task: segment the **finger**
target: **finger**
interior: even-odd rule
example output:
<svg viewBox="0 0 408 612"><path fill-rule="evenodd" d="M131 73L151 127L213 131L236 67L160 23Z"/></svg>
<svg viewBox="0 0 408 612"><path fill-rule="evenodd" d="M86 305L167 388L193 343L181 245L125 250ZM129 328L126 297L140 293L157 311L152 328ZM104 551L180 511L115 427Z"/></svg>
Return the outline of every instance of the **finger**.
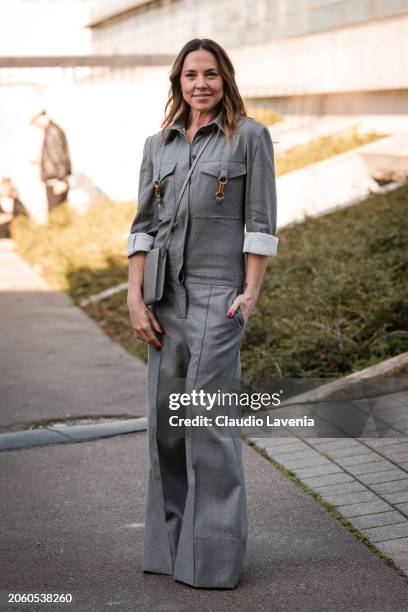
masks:
<svg viewBox="0 0 408 612"><path fill-rule="evenodd" d="M234 301L230 307L229 308L226 314L230 318L234 316L237 309L239 305L239 301L238 303L235 299Z"/></svg>
<svg viewBox="0 0 408 612"><path fill-rule="evenodd" d="M150 310L149 312L149 318L152 325L155 330L160 333L165 333L165 330L163 329L153 313Z"/></svg>
<svg viewBox="0 0 408 612"><path fill-rule="evenodd" d="M144 336L146 339L145 341L149 344L155 348L159 349L163 346L159 340L154 333L151 327L146 330L144 330Z"/></svg>
<svg viewBox="0 0 408 612"><path fill-rule="evenodd" d="M162 344L155 336L151 336L153 337L147 343L156 349L159 350L162 348Z"/></svg>

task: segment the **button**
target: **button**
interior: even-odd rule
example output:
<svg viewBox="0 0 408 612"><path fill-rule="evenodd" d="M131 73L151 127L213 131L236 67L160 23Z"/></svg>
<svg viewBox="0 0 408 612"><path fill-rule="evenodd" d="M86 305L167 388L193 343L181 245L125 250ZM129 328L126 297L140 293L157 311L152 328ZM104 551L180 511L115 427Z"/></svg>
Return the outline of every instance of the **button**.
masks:
<svg viewBox="0 0 408 612"><path fill-rule="evenodd" d="M196 158L196 154L194 154L193 156L192 154L192 159L195 159Z"/></svg>

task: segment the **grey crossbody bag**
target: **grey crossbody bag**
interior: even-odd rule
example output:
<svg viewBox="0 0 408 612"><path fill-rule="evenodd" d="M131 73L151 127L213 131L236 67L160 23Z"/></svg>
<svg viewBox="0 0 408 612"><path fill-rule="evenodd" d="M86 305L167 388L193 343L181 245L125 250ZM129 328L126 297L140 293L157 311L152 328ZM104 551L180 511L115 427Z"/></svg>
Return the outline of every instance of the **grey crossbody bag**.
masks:
<svg viewBox="0 0 408 612"><path fill-rule="evenodd" d="M171 237L171 233L181 201L186 188L196 165L201 155L214 135L214 131L203 145L189 170L178 196L175 208L165 239L163 247L157 247L150 250L145 256L144 269L143 292L143 300L146 305L152 304L161 300L163 296L165 281L166 264L167 260L168 247Z"/></svg>

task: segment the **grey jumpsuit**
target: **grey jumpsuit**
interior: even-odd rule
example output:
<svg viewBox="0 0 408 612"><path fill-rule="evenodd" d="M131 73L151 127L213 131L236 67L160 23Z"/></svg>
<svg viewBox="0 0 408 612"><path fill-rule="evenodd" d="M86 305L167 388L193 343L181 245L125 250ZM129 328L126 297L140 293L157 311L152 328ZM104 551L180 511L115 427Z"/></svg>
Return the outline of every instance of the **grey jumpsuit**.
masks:
<svg viewBox="0 0 408 612"><path fill-rule="evenodd" d="M229 142L225 138L220 113L214 121L199 129L190 145L186 136L183 117L172 124L163 143L160 131L146 139L140 173L138 210L132 224L128 241L128 256L162 245L176 201L186 175L201 146L213 129L214 135L199 160L180 204L169 247L164 298L150 307L166 332L158 336L163 345L160 351L149 346L147 383L148 433L150 465L145 523L143 571L172 575L177 580L196 587L233 588L238 584L247 542L248 524L241 437L228 434L228 429L212 427L209 435L201 436L191 427L186 427L182 436L172 434L168 425L168 406L169 388L188 393L195 389L236 389L234 382L240 379L240 347L245 321L239 307L233 319L225 316L234 299L244 290L246 252L269 256L276 255L278 240L276 236L276 191L273 147L268 127L248 118L239 119L239 134ZM203 408L188 406L180 416L203 415ZM216 197L219 176L227 177L223 197ZM229 416L239 416L239 405L228 409ZM160 181L160 193L153 187L156 180Z"/></svg>

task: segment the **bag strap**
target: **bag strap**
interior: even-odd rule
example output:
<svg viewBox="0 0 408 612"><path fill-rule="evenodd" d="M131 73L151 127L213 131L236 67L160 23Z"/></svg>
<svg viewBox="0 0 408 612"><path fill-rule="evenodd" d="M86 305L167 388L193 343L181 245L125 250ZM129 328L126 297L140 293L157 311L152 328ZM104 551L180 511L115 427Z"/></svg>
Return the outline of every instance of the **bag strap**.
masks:
<svg viewBox="0 0 408 612"><path fill-rule="evenodd" d="M163 257L171 238L171 233L176 217L181 201L188 183L199 159L202 154L216 132L213 131L210 136L203 145L197 154L196 158L191 166L180 191L177 200L174 213L173 214L171 220L162 249L163 249Z"/></svg>

